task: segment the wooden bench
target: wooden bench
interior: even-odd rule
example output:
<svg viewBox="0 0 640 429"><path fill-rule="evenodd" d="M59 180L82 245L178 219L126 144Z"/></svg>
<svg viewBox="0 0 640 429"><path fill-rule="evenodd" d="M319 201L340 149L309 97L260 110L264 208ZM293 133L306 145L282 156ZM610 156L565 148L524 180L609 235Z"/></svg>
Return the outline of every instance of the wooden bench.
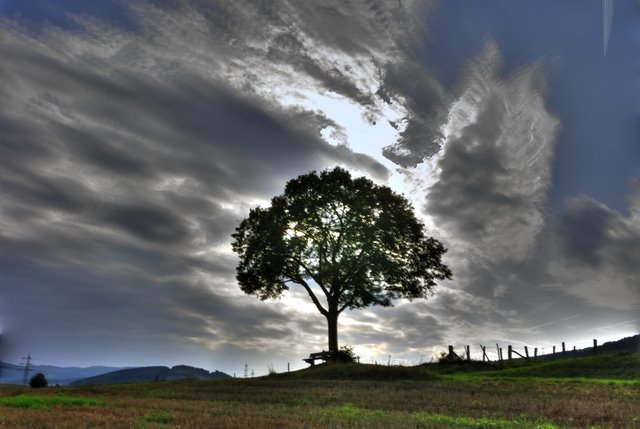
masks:
<svg viewBox="0 0 640 429"><path fill-rule="evenodd" d="M324 362L331 360L334 358L334 352L328 351L324 351L320 352L311 353L308 358L303 359L304 361L308 363L312 366L314 366L316 360L321 360Z"/></svg>

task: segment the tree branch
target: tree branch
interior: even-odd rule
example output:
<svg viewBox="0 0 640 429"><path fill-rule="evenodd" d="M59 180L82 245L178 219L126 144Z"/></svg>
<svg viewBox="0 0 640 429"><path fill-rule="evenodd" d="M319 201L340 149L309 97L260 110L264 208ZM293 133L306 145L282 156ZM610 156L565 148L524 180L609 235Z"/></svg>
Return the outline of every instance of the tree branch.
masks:
<svg viewBox="0 0 640 429"><path fill-rule="evenodd" d="M305 288L311 298L312 301L315 305L322 315L326 316L328 315L328 311L323 307L317 298L310 286L300 277L291 280L299 284Z"/></svg>
<svg viewBox="0 0 640 429"><path fill-rule="evenodd" d="M304 270L310 278L314 280L319 286L327 298L329 296L329 292L328 291L321 281L311 271L302 260L298 259L292 258L294 262L304 269Z"/></svg>
<svg viewBox="0 0 640 429"><path fill-rule="evenodd" d="M352 305L355 299L355 294L353 294L351 298L340 308L339 308L338 312L339 314L341 313L347 308Z"/></svg>

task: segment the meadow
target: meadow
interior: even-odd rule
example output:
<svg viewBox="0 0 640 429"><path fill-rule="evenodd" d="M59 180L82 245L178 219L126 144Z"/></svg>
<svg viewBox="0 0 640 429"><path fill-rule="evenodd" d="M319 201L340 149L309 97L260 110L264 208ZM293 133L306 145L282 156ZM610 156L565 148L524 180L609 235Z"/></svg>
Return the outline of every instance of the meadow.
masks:
<svg viewBox="0 0 640 429"><path fill-rule="evenodd" d="M204 381L186 380L181 381L35 389L18 386L0 386L0 428L342 428L593 428L640 428L640 353L622 354L539 362L515 362L510 364L490 365L479 362L422 365L415 367L393 367L358 364L323 365L297 372L277 374L259 378Z"/></svg>

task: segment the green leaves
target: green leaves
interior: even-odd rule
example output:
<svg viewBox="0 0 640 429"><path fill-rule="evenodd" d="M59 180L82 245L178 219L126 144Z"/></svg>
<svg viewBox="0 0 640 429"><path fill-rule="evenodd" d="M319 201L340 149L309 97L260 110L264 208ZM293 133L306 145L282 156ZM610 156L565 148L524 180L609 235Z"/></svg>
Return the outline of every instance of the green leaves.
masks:
<svg viewBox="0 0 640 429"><path fill-rule="evenodd" d="M415 216L408 201L385 186L379 186L365 178L352 179L349 173L340 167L317 174L313 172L288 181L283 195L272 198L270 208L254 208L233 234L233 250L241 256L237 270L237 278L243 291L263 299L279 297L294 282L306 288L321 312L323 308L313 291L316 284L323 292L327 303L333 303L340 311L374 305L389 306L395 298L426 298L438 280L451 279L451 270L440 261L446 250L440 242L424 235L424 226Z"/></svg>

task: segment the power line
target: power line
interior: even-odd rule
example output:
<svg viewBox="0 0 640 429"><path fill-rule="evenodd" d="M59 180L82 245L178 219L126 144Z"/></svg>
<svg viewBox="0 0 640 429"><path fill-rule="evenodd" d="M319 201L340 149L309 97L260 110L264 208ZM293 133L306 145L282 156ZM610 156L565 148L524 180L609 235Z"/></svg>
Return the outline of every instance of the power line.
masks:
<svg viewBox="0 0 640 429"><path fill-rule="evenodd" d="M32 359L29 352L26 357L22 357L21 359L26 361L24 371L24 375L23 384L27 385L28 381L28 374L31 369L31 361Z"/></svg>

